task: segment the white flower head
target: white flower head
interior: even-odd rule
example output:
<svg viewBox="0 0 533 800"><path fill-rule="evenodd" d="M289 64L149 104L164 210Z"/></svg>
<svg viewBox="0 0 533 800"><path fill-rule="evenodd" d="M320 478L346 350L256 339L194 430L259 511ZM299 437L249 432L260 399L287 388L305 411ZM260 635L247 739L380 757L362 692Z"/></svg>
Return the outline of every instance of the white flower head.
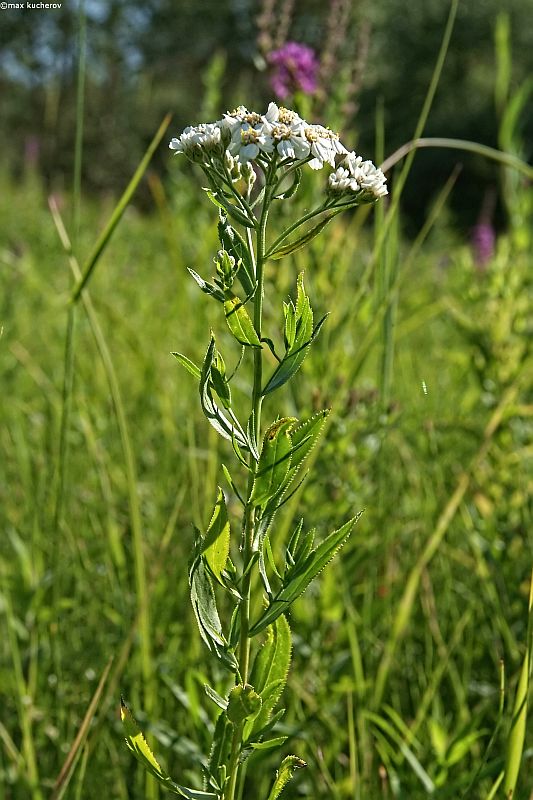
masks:
<svg viewBox="0 0 533 800"><path fill-rule="evenodd" d="M217 124L207 123L203 123L196 126L188 126L178 138L173 138L168 146L177 153L182 153L190 159L194 161L204 161L206 153L212 152L221 155L223 152L223 147L221 131Z"/></svg>
<svg viewBox="0 0 533 800"><path fill-rule="evenodd" d="M225 114L222 120L217 123L223 132L227 132L228 140L227 146L230 154L243 164L256 158L261 150L268 152L272 149L272 141L264 127L264 118L256 112L250 111L245 106L240 106L232 111Z"/></svg>
<svg viewBox="0 0 533 800"><path fill-rule="evenodd" d="M253 126L245 122L236 127L233 132L229 147L229 152L239 160L243 164L255 159L261 151L266 152L271 152L273 148L273 140L263 129L262 125Z"/></svg>
<svg viewBox="0 0 533 800"><path fill-rule="evenodd" d="M310 146L310 152L313 158L309 163L310 167L315 170L320 169L326 162L334 168L336 156L347 153L347 151L340 141L339 136L331 130L320 125L308 125L304 127L304 135Z"/></svg>
<svg viewBox="0 0 533 800"><path fill-rule="evenodd" d="M274 103L270 103L264 119L264 129L273 141L273 147L283 159L301 160L308 157L311 147L305 136L304 131L306 123L296 112L283 107L279 107Z"/></svg>
<svg viewBox="0 0 533 800"><path fill-rule="evenodd" d="M349 152L334 173L331 173L328 180L328 189L330 193L338 195L347 194L360 194L362 199L378 199L388 194L386 183L386 178L381 169L377 168L372 161L365 161L354 152Z"/></svg>

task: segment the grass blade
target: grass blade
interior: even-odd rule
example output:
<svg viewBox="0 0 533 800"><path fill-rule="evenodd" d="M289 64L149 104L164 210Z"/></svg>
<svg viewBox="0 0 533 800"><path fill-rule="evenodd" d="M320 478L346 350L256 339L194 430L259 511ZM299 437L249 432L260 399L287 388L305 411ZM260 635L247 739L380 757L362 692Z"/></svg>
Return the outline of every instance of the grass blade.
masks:
<svg viewBox="0 0 533 800"><path fill-rule="evenodd" d="M82 747L87 737L90 725L95 714L113 661L113 656L108 661L99 682L95 692L90 702L83 720L59 774L54 785L50 800L61 800L70 782Z"/></svg>
<svg viewBox="0 0 533 800"><path fill-rule="evenodd" d="M150 162L170 123L171 115L167 114L161 124L131 180L117 205L108 223L98 239L92 251L82 269L71 297L71 302L77 302L92 273L120 220Z"/></svg>

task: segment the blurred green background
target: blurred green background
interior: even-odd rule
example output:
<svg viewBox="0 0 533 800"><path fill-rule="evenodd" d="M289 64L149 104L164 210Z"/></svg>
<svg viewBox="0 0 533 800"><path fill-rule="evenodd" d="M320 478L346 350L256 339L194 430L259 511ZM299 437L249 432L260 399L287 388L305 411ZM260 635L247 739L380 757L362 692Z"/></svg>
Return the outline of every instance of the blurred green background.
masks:
<svg viewBox="0 0 533 800"><path fill-rule="evenodd" d="M0 532L0 799L154 799L124 746L116 709L122 691L176 780L198 786L217 711L202 690L208 681L224 694L228 687L202 647L188 603L187 566L193 524L205 529L231 448L217 440L198 408L197 386L169 354L177 349L200 362L213 326L229 360L237 356L213 307L186 274L189 265L208 277L217 247L216 212L201 193L202 175L182 158L170 158L166 141L186 125L216 118L240 102L262 111L272 96L269 52L292 40L313 46L321 63L321 82L312 97L301 92L286 99L311 119L341 130L344 142L377 162L413 137L450 9L439 0L357 2L122 2L86 0L84 7L65 1L61 9L0 11L0 278ZM532 456L531 315L533 192L531 177L471 153L436 149L418 152L402 192L397 167L389 173L392 204L336 220L309 249L269 266L265 322L275 335L282 321L281 298L293 293L301 269L316 313L332 315L280 408L266 403L266 415L308 413L332 405L333 419L305 486L288 505L273 548L278 554L300 515L322 535L362 508L366 510L346 551L294 607L294 662L285 696L287 747L310 763L283 796L345 800L506 797L497 779L506 766L518 677L528 652L528 596L532 557ZM465 138L496 147L531 163L533 35L530 0L460 2L451 42L424 135ZM88 283L91 301L69 311L72 255L84 265L166 112L174 118ZM265 798L279 757L256 754L245 798ZM533 739L528 727L515 800L531 798ZM325 177L308 175L290 213L296 216L323 188ZM84 725L84 719L102 674L106 678ZM237 531L238 503L227 493ZM246 385L235 385L235 396L246 402Z"/></svg>

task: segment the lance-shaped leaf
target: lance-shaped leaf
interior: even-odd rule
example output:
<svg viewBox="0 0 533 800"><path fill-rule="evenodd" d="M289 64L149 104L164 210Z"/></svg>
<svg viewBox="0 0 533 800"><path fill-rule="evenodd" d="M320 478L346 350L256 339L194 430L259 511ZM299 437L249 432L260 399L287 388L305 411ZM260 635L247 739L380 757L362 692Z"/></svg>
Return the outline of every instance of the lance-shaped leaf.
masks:
<svg viewBox="0 0 533 800"><path fill-rule="evenodd" d="M286 502L299 487L304 480L305 474L289 493L288 490L320 437L325 421L329 414L329 410L324 410L316 414L308 420L292 428L290 433L292 444L290 469L282 489L272 498L266 504L262 510L255 532L254 548L260 551L260 571L264 566L264 560L262 549L266 535L271 526L278 508ZM267 595L271 595L266 575L261 574Z"/></svg>
<svg viewBox="0 0 533 800"><path fill-rule="evenodd" d="M339 529L331 533L315 550L311 551L299 566L290 571L278 593L274 596L258 621L250 628L249 635L254 636L262 631L288 609L291 604L302 594L311 582L334 556L347 539L360 515L357 515Z"/></svg>
<svg viewBox="0 0 533 800"><path fill-rule="evenodd" d="M224 495L219 486L215 507L201 548L205 559L211 571L220 583L222 583L222 573L226 566L229 554L230 546L230 525Z"/></svg>
<svg viewBox="0 0 533 800"><path fill-rule="evenodd" d="M219 716L216 723L208 765L208 774L216 784L222 786L225 777L220 775L220 771L230 761L231 745L233 731L233 727L224 710Z"/></svg>
<svg viewBox="0 0 533 800"><path fill-rule="evenodd" d="M294 427L291 431L291 437L293 449L291 455L291 463L285 486L289 486L292 482L308 457L316 445L319 439L326 420L330 413L328 409L317 413L307 420Z"/></svg>
<svg viewBox="0 0 533 800"><path fill-rule="evenodd" d="M267 724L275 706L281 696L286 683L291 660L292 645L290 628L286 618L282 613L278 618L275 623L267 628L267 639L256 655L251 674L251 682L261 696L262 704L260 711L253 721L248 723L244 733L245 741L262 730Z"/></svg>
<svg viewBox="0 0 533 800"><path fill-rule="evenodd" d="M245 435L242 429L235 419L231 423L219 408L213 398L211 390L213 384L212 377L212 367L215 359L216 351L215 339L213 334L203 363L200 377L199 388L202 409L206 417L210 423L220 435L242 447L248 449L248 443Z"/></svg>
<svg viewBox="0 0 533 800"><path fill-rule="evenodd" d="M229 292L226 292L226 298L224 304L224 309L228 326L233 335L241 345L261 348L262 344L253 325L252 321L245 307L240 299Z"/></svg>
<svg viewBox="0 0 533 800"><path fill-rule="evenodd" d="M224 636L217 608L213 587L202 557L195 553L189 572L189 578L191 601L201 636L211 653L215 655L228 670L237 671L237 662L234 655L231 651Z"/></svg>
<svg viewBox="0 0 533 800"><path fill-rule="evenodd" d="M181 365L185 367L189 373L193 375L199 381L201 376L201 371L199 367L193 362L188 358L182 354L177 352L170 353L178 360Z"/></svg>
<svg viewBox="0 0 533 800"><path fill-rule="evenodd" d="M278 748L285 743L289 736L285 735L283 736L279 736L265 741L255 742L251 742L248 746L255 750L259 750L263 751Z"/></svg>
<svg viewBox="0 0 533 800"><path fill-rule="evenodd" d="M192 269L188 268L189 272L202 291L207 294L213 297L220 302L224 302L224 295L221 289L215 285L210 283L206 281L196 272Z"/></svg>
<svg viewBox="0 0 533 800"><path fill-rule="evenodd" d="M250 501L255 506L263 504L276 494L283 485L287 477L291 465L290 457L292 446L290 431L298 419L291 417L281 419L271 425L266 432L258 463Z"/></svg>
<svg viewBox="0 0 533 800"><path fill-rule="evenodd" d="M288 755L283 761L278 771L277 772L275 781L267 800L277 800L285 787L291 779L296 769L305 768L307 763L295 755Z"/></svg>
<svg viewBox="0 0 533 800"><path fill-rule="evenodd" d="M222 247L234 257L238 268L237 275L247 298L254 293L256 285L254 271L254 264L249 250L245 242L238 232L230 225L224 212L220 210L218 229L219 239Z"/></svg>
<svg viewBox="0 0 533 800"><path fill-rule="evenodd" d="M338 212L327 214L319 223L318 223L307 231L301 236L285 245L282 245L273 252L268 254L269 258L276 260L284 257L295 252L305 246L317 236L325 228Z"/></svg>
<svg viewBox="0 0 533 800"><path fill-rule="evenodd" d="M172 794L192 800L217 800L217 795L207 792L194 790L175 783L161 767L146 741L131 712L121 698L121 707L120 711L127 745L137 759L164 787Z"/></svg>
<svg viewBox="0 0 533 800"><path fill-rule="evenodd" d="M264 396L287 382L299 369L305 358L312 342L318 334L327 316L325 316L314 327L313 323L313 313L308 297L305 292L302 273L298 278L297 300L295 305L292 301L284 304L285 324L284 335L286 351L285 355L275 370L262 392Z"/></svg>

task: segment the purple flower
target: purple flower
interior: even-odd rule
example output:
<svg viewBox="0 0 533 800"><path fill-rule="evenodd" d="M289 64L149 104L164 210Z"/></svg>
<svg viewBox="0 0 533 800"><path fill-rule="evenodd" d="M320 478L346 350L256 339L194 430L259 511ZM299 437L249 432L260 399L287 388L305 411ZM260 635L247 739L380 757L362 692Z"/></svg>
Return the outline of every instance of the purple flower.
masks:
<svg viewBox="0 0 533 800"><path fill-rule="evenodd" d="M494 254L495 242L495 233L491 224L486 222L480 222L473 227L471 235L471 242L476 265L480 267L484 267Z"/></svg>
<svg viewBox="0 0 533 800"><path fill-rule="evenodd" d="M310 95L317 89L317 76L319 65L316 55L313 49L305 45L295 42L287 42L285 45L269 54L268 61L273 68L270 81L271 87L278 98L284 99L298 90Z"/></svg>

